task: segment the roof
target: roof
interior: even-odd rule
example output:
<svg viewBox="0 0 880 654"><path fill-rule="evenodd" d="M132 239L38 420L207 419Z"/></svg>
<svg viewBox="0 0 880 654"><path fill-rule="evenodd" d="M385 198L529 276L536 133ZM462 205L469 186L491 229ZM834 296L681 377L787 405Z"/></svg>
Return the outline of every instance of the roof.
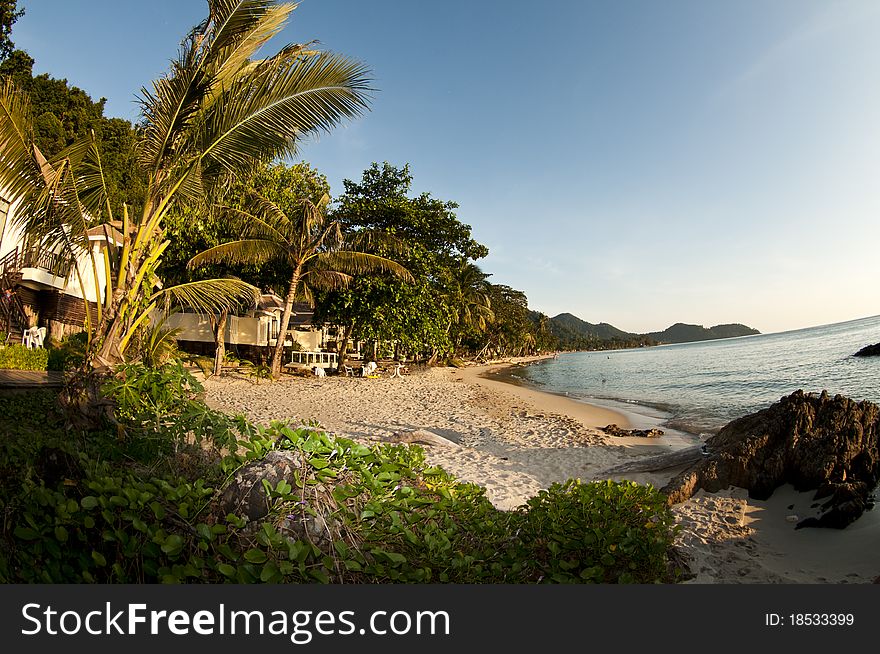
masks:
<svg viewBox="0 0 880 654"><path fill-rule="evenodd" d="M256 313L263 313L268 315L275 314L279 314L285 309L285 301L280 297L272 293L262 294L255 310ZM293 305L293 313L290 320L290 327L311 326L314 315L314 310L308 303L298 302Z"/></svg>
<svg viewBox="0 0 880 654"><path fill-rule="evenodd" d="M90 240L111 240L117 245L122 245L123 241L123 236L121 232L113 226L105 223L86 230Z"/></svg>

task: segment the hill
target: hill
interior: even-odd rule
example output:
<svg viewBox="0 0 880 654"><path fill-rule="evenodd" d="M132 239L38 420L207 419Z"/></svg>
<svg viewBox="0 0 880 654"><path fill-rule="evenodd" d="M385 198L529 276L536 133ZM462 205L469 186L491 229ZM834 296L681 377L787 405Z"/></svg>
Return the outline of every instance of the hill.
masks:
<svg viewBox="0 0 880 654"><path fill-rule="evenodd" d="M652 344L644 336L623 331L607 323L594 324L584 321L569 313L564 313L551 318L549 324L551 333L557 340L559 349L571 350L612 349L634 347Z"/></svg>
<svg viewBox="0 0 880 654"><path fill-rule="evenodd" d="M700 325L677 323L663 331L644 334L637 334L623 331L607 323L589 323L569 313L562 313L550 319L550 331L557 341L560 349L572 350L628 348L649 345L679 343L720 339L759 334L759 331L741 324L724 324L706 328Z"/></svg>
<svg viewBox="0 0 880 654"><path fill-rule="evenodd" d="M658 343L680 343L729 338L759 334L759 331L739 323L718 325L708 328L698 325L677 323L661 332L654 332L645 335Z"/></svg>

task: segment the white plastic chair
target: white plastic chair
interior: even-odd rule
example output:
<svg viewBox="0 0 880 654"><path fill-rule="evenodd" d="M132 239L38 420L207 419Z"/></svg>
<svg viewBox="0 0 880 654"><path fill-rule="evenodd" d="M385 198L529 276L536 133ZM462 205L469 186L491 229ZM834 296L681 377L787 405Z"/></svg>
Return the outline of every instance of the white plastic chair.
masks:
<svg viewBox="0 0 880 654"><path fill-rule="evenodd" d="M27 349L31 349L42 348L46 333L46 327L35 327L37 326L23 330L22 343Z"/></svg>

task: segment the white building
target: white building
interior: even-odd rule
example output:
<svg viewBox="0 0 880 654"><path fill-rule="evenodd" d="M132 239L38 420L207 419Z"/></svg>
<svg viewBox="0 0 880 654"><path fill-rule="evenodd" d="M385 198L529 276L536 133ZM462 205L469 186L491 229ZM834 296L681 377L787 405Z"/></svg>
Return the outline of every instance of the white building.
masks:
<svg viewBox="0 0 880 654"><path fill-rule="evenodd" d="M65 334L81 331L84 325L87 299L92 318L96 318L96 302L102 301L106 283L102 251L107 246L108 238L121 245L121 235L113 228L97 227L89 230L90 247L98 263L96 280L90 257L84 252L74 262L58 250L53 251L34 243L29 243L13 219L16 206L0 196L0 330L16 335L29 326L45 326L50 337L61 339Z"/></svg>

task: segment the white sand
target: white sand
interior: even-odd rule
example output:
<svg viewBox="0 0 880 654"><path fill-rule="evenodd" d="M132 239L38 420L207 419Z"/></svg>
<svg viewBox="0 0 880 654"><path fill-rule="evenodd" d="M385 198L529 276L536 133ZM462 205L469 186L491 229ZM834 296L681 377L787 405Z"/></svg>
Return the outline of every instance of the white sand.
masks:
<svg viewBox="0 0 880 654"><path fill-rule="evenodd" d="M492 379L495 365L459 369L437 368L399 378L291 378L269 384L227 377L207 380L208 404L231 413L241 413L262 424L271 420L316 421L331 432L364 441L388 440L394 433L425 429L456 443L448 446L423 446L429 463L440 465L459 478L485 486L489 499L500 509L512 509L552 483L570 478L589 480L604 477L603 471L628 459L682 447L681 439L610 438L595 428L612 423L628 427L627 417L613 411ZM735 489L714 495L702 493L674 510L682 529L678 542L699 583L866 582L880 574L880 516L871 511L845 530L805 529L796 531L785 517L791 514L808 515L811 496L781 489L766 503L749 500L744 490ZM630 475L637 481L663 486L677 470L666 474ZM534 359L520 359L514 365L527 364Z"/></svg>

